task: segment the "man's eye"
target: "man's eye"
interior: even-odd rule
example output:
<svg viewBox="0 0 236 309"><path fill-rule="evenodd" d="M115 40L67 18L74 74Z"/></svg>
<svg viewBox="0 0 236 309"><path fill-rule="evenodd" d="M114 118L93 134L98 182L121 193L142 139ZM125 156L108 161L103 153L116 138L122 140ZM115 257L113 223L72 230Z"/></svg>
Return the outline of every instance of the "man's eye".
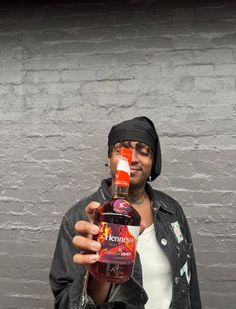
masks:
<svg viewBox="0 0 236 309"><path fill-rule="evenodd" d="M149 146L142 144L138 145L137 144L136 148L138 152L142 155L147 156L150 154L150 150Z"/></svg>
<svg viewBox="0 0 236 309"><path fill-rule="evenodd" d="M148 153L147 149L143 148L137 148L137 150L140 154L144 155L148 155Z"/></svg>

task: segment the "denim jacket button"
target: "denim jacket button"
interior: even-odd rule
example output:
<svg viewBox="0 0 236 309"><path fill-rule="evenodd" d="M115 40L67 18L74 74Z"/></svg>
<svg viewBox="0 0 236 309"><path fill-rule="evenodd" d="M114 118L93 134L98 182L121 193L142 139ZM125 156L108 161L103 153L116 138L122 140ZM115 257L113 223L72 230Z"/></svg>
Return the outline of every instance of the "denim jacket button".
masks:
<svg viewBox="0 0 236 309"><path fill-rule="evenodd" d="M174 281L175 279L175 284L178 284L179 282L179 277L175 277Z"/></svg>
<svg viewBox="0 0 236 309"><path fill-rule="evenodd" d="M167 245L167 239L163 238L162 240L161 238L161 244L165 246Z"/></svg>

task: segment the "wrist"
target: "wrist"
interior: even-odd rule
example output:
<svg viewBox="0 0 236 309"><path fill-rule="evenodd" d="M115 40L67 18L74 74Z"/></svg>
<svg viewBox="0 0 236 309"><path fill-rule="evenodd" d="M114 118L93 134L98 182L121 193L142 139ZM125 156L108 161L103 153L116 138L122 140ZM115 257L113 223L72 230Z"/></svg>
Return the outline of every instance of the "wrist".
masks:
<svg viewBox="0 0 236 309"><path fill-rule="evenodd" d="M90 274L89 275L87 290L88 295L92 298L95 304L99 304L98 305L103 303L106 302L106 301L108 297L111 285L111 283L103 281L101 281L95 278Z"/></svg>

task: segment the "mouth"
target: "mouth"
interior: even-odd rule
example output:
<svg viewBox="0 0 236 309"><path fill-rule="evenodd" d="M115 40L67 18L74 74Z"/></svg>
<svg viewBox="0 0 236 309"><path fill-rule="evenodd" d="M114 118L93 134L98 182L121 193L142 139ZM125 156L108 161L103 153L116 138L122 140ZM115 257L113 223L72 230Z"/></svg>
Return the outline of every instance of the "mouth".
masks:
<svg viewBox="0 0 236 309"><path fill-rule="evenodd" d="M130 169L131 174L139 172L141 172L141 169L137 168L132 168L131 166L131 171Z"/></svg>

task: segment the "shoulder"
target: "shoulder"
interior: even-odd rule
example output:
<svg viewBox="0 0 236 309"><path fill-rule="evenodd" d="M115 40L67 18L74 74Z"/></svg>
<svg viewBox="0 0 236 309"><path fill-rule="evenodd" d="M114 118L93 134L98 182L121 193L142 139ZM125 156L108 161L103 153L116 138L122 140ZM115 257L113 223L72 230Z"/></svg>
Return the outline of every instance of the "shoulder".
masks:
<svg viewBox="0 0 236 309"><path fill-rule="evenodd" d="M158 204L165 210L174 214L180 219L183 221L187 220L186 219L183 209L179 202L175 199L169 195L164 192L160 191L161 190L152 189L153 193L153 197L154 201Z"/></svg>
<svg viewBox="0 0 236 309"><path fill-rule="evenodd" d="M166 207L171 211L175 212L180 209L182 208L178 201L174 199L174 198L162 191L154 189L152 189L152 192L154 200L160 203L164 208Z"/></svg>
<svg viewBox="0 0 236 309"><path fill-rule="evenodd" d="M165 219L166 220L170 220L170 222L178 222L182 231L186 236L186 237L191 243L191 238L188 223L188 221L186 217L182 207L177 200L176 200L167 194L161 191L157 190L153 190L157 202L163 211L161 212Z"/></svg>

